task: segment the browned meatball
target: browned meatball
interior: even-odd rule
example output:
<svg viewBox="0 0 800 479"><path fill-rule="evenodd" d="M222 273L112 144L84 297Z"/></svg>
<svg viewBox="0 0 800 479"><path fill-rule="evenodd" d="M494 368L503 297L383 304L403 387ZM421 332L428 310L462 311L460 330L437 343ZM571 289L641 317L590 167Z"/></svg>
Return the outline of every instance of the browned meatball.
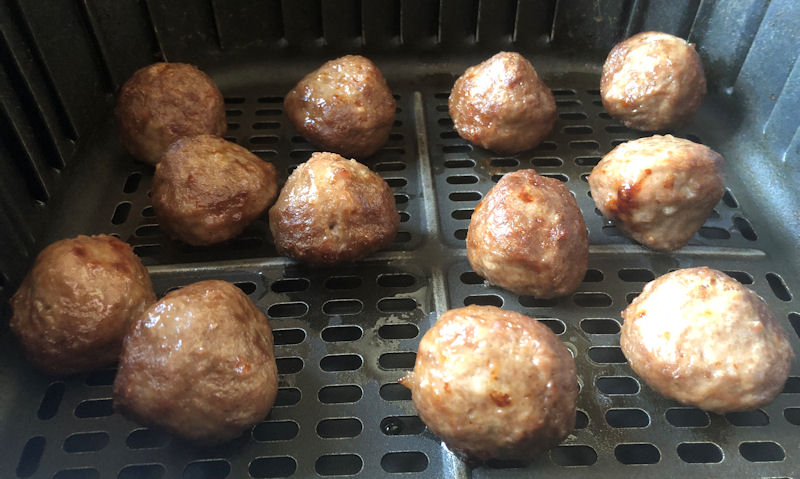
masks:
<svg viewBox="0 0 800 479"><path fill-rule="evenodd" d="M173 237L194 245L208 245L228 240L240 234L248 224L260 216L274 201L277 195L277 174L274 166L262 160L245 148L215 136L202 135L178 139L168 150L156 168L152 188L152 204L162 230Z"/></svg>
<svg viewBox="0 0 800 479"><path fill-rule="evenodd" d="M126 337L113 390L115 410L144 425L161 427L173 434L197 443L209 445L231 440L267 415L276 399L278 382L271 327L266 317L241 290L228 282L212 280L199 282L169 293L140 316Z"/></svg>
<svg viewBox="0 0 800 479"><path fill-rule="evenodd" d="M58 241L45 248L38 256L19 289L11 299L13 313L9 326L21 343L28 359L39 369L49 374L64 375L87 371L113 363L120 353L124 336L130 324L156 299L148 273L129 245L111 236L100 235L91 237L83 236Z"/></svg>
<svg viewBox="0 0 800 479"><path fill-rule="evenodd" d="M306 163L302 164L290 175L275 204L269 211L270 225L278 253L312 264L328 265L360 259L374 252L389 246L395 238L399 224L399 217L391 189L381 177L362 164L333 153L314 153Z"/></svg>
<svg viewBox="0 0 800 479"><path fill-rule="evenodd" d="M574 429L578 385L575 363L569 351L548 327L524 315L490 306L471 306L447 311L421 339L414 370L399 382L411 390L413 401L423 422L448 445L478 459L527 460L556 445Z"/></svg>
<svg viewBox="0 0 800 479"><path fill-rule="evenodd" d="M668 128L684 122L697 110L706 92L706 83L701 61L693 45L680 38L662 32L642 32L616 45L609 54L604 65L601 81L601 93L603 105L610 115L631 128L648 131Z"/></svg>
<svg viewBox="0 0 800 479"><path fill-rule="evenodd" d="M588 236L583 218L575 199L563 183L557 180L537 175L535 171L528 169L505 174L473 211L466 239L467 257L473 269L488 281L518 294L531 295L541 298L548 298L567 295L577 289L585 275L588 262Z"/></svg>
<svg viewBox="0 0 800 479"><path fill-rule="evenodd" d="M158 163L169 146L178 138L203 134L223 135L226 130L224 100L215 83L204 73L191 65L180 63L155 63L137 71L121 88L115 111L121 142L124 148L141 161L152 164Z"/></svg>
<svg viewBox="0 0 800 479"><path fill-rule="evenodd" d="M539 77L530 62L518 53L500 52L484 62L469 68L455 83L449 98L449 112L456 130L461 137L484 148L503 154L511 154L534 148L552 131L556 118L556 104L551 91Z"/></svg>
<svg viewBox="0 0 800 479"><path fill-rule="evenodd" d="M768 404L780 393L788 376L793 357L793 352L783 330L764 301L758 295L724 273L705 267L676 270L648 283L640 294L622 314L624 322L621 332L620 345L631 367L651 387L663 395L688 405L719 413L755 409Z"/></svg>
<svg viewBox="0 0 800 479"><path fill-rule="evenodd" d="M284 103L286 114L299 132L320 149L337 153L347 157L363 158L371 155L386 143L394 121L396 103L380 70L367 58L355 55L348 55L325 63L318 69L305 76L286 96Z"/></svg>
<svg viewBox="0 0 800 479"><path fill-rule="evenodd" d="M627 235L652 249L668 251L684 247L700 228L724 193L724 185L722 173L723 157L706 146L679 138L657 135L621 144L605 156L594 168L588 179L593 199L599 210L610 219Z"/></svg>

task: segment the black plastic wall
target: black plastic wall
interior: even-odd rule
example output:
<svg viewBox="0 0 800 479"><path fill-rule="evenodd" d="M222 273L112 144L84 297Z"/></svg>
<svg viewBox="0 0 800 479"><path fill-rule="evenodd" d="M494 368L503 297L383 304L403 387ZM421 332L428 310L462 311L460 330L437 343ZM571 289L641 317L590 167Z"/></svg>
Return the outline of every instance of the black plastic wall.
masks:
<svg viewBox="0 0 800 479"><path fill-rule="evenodd" d="M82 149L99 123L106 121L115 91L135 69L159 60L192 62L206 69L222 63L275 62L298 55L332 56L348 52L441 56L506 49L532 54L556 53L601 64L612 44L638 31L660 30L682 36L697 44L704 61L711 91L723 95L735 117L730 150L751 157L756 196L765 196L765 206L780 212L775 226L792 239L800 229L800 216L795 212L800 132L797 125L800 108L800 7L792 0L745 0L731 1L685 0L666 2L651 0L269 0L65 0L59 1L1 0L0 7L0 245L0 299L5 299L19 282L31 258L42 245L37 243L75 168L80 166Z"/></svg>

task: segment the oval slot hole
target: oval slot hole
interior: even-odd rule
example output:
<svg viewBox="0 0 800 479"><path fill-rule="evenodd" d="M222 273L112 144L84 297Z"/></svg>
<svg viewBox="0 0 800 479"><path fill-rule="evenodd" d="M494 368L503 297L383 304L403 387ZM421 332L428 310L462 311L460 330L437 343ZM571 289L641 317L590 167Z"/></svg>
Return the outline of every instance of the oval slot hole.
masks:
<svg viewBox="0 0 800 479"><path fill-rule="evenodd" d="M418 416L392 416L384 418L381 422L380 427L382 432L387 435L414 435L422 433L425 429L425 425Z"/></svg>
<svg viewBox="0 0 800 479"><path fill-rule="evenodd" d="M286 456L280 456L278 457L260 457L253 460L249 466L249 472L252 477L257 478L267 478L290 477L296 472L297 464L294 458Z"/></svg>
<svg viewBox="0 0 800 479"><path fill-rule="evenodd" d="M616 459L623 464L654 464L659 462L661 456L659 450L653 444L645 443L640 443L636 444L620 444L616 446L614 451Z"/></svg>
<svg viewBox="0 0 800 479"><path fill-rule="evenodd" d="M413 369L416 357L416 352L394 352L392 353L384 353L379 358L379 364L381 368L386 370L399 369Z"/></svg>
<svg viewBox="0 0 800 479"><path fill-rule="evenodd" d="M334 455L325 455L318 458L315 463L315 469L317 473L323 476L348 475L352 475L357 473L363 468L363 462L361 458L354 454L338 454Z"/></svg>
<svg viewBox="0 0 800 479"><path fill-rule="evenodd" d="M63 446L64 451L68 453L77 453L98 451L104 448L109 442L109 435L105 432L89 432L87 433L76 433L69 436L65 439Z"/></svg>
<svg viewBox="0 0 800 479"><path fill-rule="evenodd" d="M580 325L581 329L588 334L616 334L620 332L620 326L618 322L612 319L587 319L581 320Z"/></svg>
<svg viewBox="0 0 800 479"><path fill-rule="evenodd" d="M643 428L649 426L650 422L650 418L646 412L640 409L624 409L611 409L607 411L605 415L606 421L611 427L618 428Z"/></svg>
<svg viewBox="0 0 800 479"><path fill-rule="evenodd" d="M37 436L28 440L24 446L17 464L16 471L17 478L27 478L32 476L37 471L46 443L45 437Z"/></svg>
<svg viewBox="0 0 800 479"><path fill-rule="evenodd" d="M382 399L386 401L406 401L411 400L411 391L407 388L397 383L389 383L381 386L379 393Z"/></svg>
<svg viewBox="0 0 800 479"><path fill-rule="evenodd" d="M328 404L353 403L359 401L363 395L363 390L358 385L335 385L333 386L326 386L320 389L318 396L320 402Z"/></svg>
<svg viewBox="0 0 800 479"><path fill-rule="evenodd" d="M782 301L786 302L790 301L792 297L785 283L782 278L778 275L774 273L767 273L766 278L772 290L776 297Z"/></svg>
<svg viewBox="0 0 800 479"><path fill-rule="evenodd" d="M323 438L350 438L358 436L361 432L363 427L361 421L356 418L336 418L334 419L327 419L320 421L317 425L316 430L318 435Z"/></svg>
<svg viewBox="0 0 800 479"><path fill-rule="evenodd" d="M401 273L397 273L395 274L382 274L377 277L377 284L382 287L393 288L399 288L412 286L416 282L413 275Z"/></svg>
<svg viewBox="0 0 800 479"><path fill-rule="evenodd" d="M573 301L577 306L590 308L611 306L613 303L611 296L605 293L599 293L595 292L593 293L575 293L573 296Z"/></svg>
<svg viewBox="0 0 800 479"><path fill-rule="evenodd" d="M474 305L489 305L498 307L502 307L503 303L504 303L503 298L497 295L486 294L484 295L471 295L466 297L463 302L465 306Z"/></svg>
<svg viewBox="0 0 800 479"><path fill-rule="evenodd" d="M628 395L637 394L640 390L639 383L634 378L622 376L620 377L601 377L597 379L597 388L603 393L609 395Z"/></svg>
<svg viewBox="0 0 800 479"><path fill-rule="evenodd" d="M360 300L352 299L337 299L335 300L330 300L324 303L322 309L325 314L332 315L352 315L360 313L364 307Z"/></svg>
<svg viewBox="0 0 800 479"><path fill-rule="evenodd" d="M625 363L626 359L620 347L610 346L608 347L591 347L588 352L589 358L595 362L600 363Z"/></svg>
<svg viewBox="0 0 800 479"><path fill-rule="evenodd" d="M74 412L75 416L79 418L86 418L105 417L113 414L112 399L97 399L95 400L87 400L80 403L76 408Z"/></svg>
<svg viewBox="0 0 800 479"><path fill-rule="evenodd" d="M329 355L322 358L320 362L320 366L322 370L327 372L350 371L359 369L362 366L363 360L360 356L352 354L341 354L339 355Z"/></svg>
<svg viewBox="0 0 800 479"><path fill-rule="evenodd" d="M203 460L191 462L186 466L183 472L183 479L223 479L229 475L231 468L229 461L218 459L214 460Z"/></svg>
<svg viewBox="0 0 800 479"><path fill-rule="evenodd" d="M668 422L675 427L707 427L710 423L710 417L707 413L697 408L687 407L689 408L679 407L677 408L671 408L666 411L665 416Z"/></svg>
<svg viewBox="0 0 800 479"><path fill-rule="evenodd" d="M390 473L407 473L420 472L426 470L429 464L428 458L424 453L415 451L405 451L401 452L391 452L384 455L381 460L381 466L384 471Z"/></svg>
<svg viewBox="0 0 800 479"><path fill-rule="evenodd" d="M304 365L303 360L297 357L288 357L284 358L277 358L276 360L278 372L280 374L294 374L302 370Z"/></svg>
<svg viewBox="0 0 800 479"><path fill-rule="evenodd" d="M557 446L550 451L550 456L553 462L561 466L590 466L597 461L597 452L592 448L585 445L570 445L568 446Z"/></svg>
<svg viewBox="0 0 800 479"><path fill-rule="evenodd" d="M321 335L322 339L327 342L355 341L361 338L363 334L363 330L357 326L329 326L322 330Z"/></svg>
<svg viewBox="0 0 800 479"><path fill-rule="evenodd" d="M723 457L722 450L715 443L682 443L677 446L677 452L679 456L684 462L696 464L703 463L718 463L722 461Z"/></svg>
<svg viewBox="0 0 800 479"><path fill-rule="evenodd" d="M769 441L762 441L758 442L745 442L739 445L740 454L747 460L751 462L775 462L784 460L785 456L785 452L777 443Z"/></svg>
<svg viewBox="0 0 800 479"><path fill-rule="evenodd" d="M378 331L379 336L384 339L408 339L415 338L419 333L419 328L413 324L392 324L381 326Z"/></svg>
<svg viewBox="0 0 800 479"><path fill-rule="evenodd" d="M277 329L273 330L274 344L276 345L292 345L302 343L306 336L306 334L304 330L297 328L291 328L289 329Z"/></svg>
<svg viewBox="0 0 800 479"><path fill-rule="evenodd" d="M267 311L267 315L272 318L287 318L304 316L309 311L309 307L306 303L300 302L289 302L285 303L280 303L270 306Z"/></svg>
<svg viewBox="0 0 800 479"><path fill-rule="evenodd" d="M305 278L293 278L291 279L284 279L276 281L271 285L271 290L277 293L298 292L306 291L310 285L310 281Z"/></svg>
<svg viewBox="0 0 800 479"><path fill-rule="evenodd" d="M385 313L390 313L407 312L415 310L417 307L416 301L412 298L385 298L378 301L377 306L378 310Z"/></svg>
<svg viewBox="0 0 800 479"><path fill-rule="evenodd" d="M296 388L279 388L277 394L276 399L274 405L275 407L290 406L296 404L300 401L301 397L301 391Z"/></svg>
<svg viewBox="0 0 800 479"><path fill-rule="evenodd" d="M146 428L141 428L131 432L126 439L126 446L131 449L144 449L159 448L167 445L170 441L170 437L166 432L158 430Z"/></svg>
<svg viewBox="0 0 800 479"><path fill-rule="evenodd" d="M116 479L160 479L164 477L166 470L161 464L136 464L134 465L129 465L121 469Z"/></svg>

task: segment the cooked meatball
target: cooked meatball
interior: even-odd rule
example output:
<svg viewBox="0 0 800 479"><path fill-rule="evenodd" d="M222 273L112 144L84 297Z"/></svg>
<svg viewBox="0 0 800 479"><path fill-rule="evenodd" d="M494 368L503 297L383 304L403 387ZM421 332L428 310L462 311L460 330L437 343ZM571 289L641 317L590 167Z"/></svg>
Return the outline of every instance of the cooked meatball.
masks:
<svg viewBox="0 0 800 479"><path fill-rule="evenodd" d="M278 189L276 169L273 165L262 160L245 148L215 136L202 135L178 139L167 151L155 171L152 189L152 204L162 230L171 236L193 245L205 245L223 242L240 234L246 226L263 214L276 198Z"/></svg>
<svg viewBox="0 0 800 479"><path fill-rule="evenodd" d="M503 154L511 154L534 148L552 131L556 118L556 105L552 92L539 77L531 63L518 53L500 52L484 62L469 68L455 83L449 98L449 112L456 130L461 137L484 148Z"/></svg>
<svg viewBox="0 0 800 479"><path fill-rule="evenodd" d="M537 175L535 171L528 169L505 174L486 195L473 212L466 239L467 257L473 269L490 282L518 294L547 298L567 295L577 289L585 275L588 262L588 236L583 218L575 199L563 183L557 180Z"/></svg>
<svg viewBox="0 0 800 479"><path fill-rule="evenodd" d="M706 92L706 82L701 61L693 45L680 38L662 32L642 32L614 46L604 64L601 80L601 94L603 105L610 115L631 128L648 131L664 129L677 125L687 120L698 108Z"/></svg>
<svg viewBox="0 0 800 479"><path fill-rule="evenodd" d="M655 250L671 251L685 246L705 221L724 193L724 185L722 173L723 157L704 145L667 135L644 138L620 144L603 158L595 167L588 178L592 196L598 209L615 223L626 235Z"/></svg>
<svg viewBox="0 0 800 479"><path fill-rule="evenodd" d="M228 282L212 280L199 282L169 293L140 316L126 337L113 390L115 410L144 425L161 427L175 435L200 444L211 445L231 440L267 415L276 399L278 383L271 327L266 317L241 290Z"/></svg>
<svg viewBox="0 0 800 479"><path fill-rule="evenodd" d="M784 332L764 301L758 295L724 273L705 267L678 270L660 277L646 285L641 293L621 315L624 321L619 343L631 367L651 387L665 396L698 408L719 413L756 409L769 403L780 393L788 376L793 357L793 352Z"/></svg>
<svg viewBox="0 0 800 479"><path fill-rule="evenodd" d="M325 63L318 69L305 76L286 96L284 103L286 114L300 134L322 150L334 152L347 157L363 158L371 155L387 142L394 121L396 103L380 70L367 58L355 55L348 55Z"/></svg>
<svg viewBox="0 0 800 479"><path fill-rule="evenodd" d="M115 111L121 143L132 155L141 161L152 164L158 163L169 146L178 138L203 134L223 135L226 130L224 100L215 83L204 73L191 65L180 63L155 63L137 71L121 88Z"/></svg>
<svg viewBox="0 0 800 479"><path fill-rule="evenodd" d="M559 443L574 429L578 388L575 363L569 351L549 328L524 315L491 306L471 306L447 311L422 338L413 371L399 382L411 390L413 402L425 424L447 444L475 459L528 460Z"/></svg>
<svg viewBox="0 0 800 479"><path fill-rule="evenodd" d="M19 289L11 299L13 314L10 320L10 328L18 338L29 360L40 370L52 375L65 375L92 370L113 363L120 353L124 336L130 324L156 299L148 273L129 245L111 236L99 235L89 237L83 236L57 241L41 251Z"/></svg>
<svg viewBox="0 0 800 479"><path fill-rule="evenodd" d="M314 153L307 162L298 166L289 177L275 204L269 211L270 227L279 254L286 255L307 263L318 265L330 265L360 259L378 250L388 247L395 238L399 224L399 217L391 189L381 177L356 161L346 159L335 153Z"/></svg>

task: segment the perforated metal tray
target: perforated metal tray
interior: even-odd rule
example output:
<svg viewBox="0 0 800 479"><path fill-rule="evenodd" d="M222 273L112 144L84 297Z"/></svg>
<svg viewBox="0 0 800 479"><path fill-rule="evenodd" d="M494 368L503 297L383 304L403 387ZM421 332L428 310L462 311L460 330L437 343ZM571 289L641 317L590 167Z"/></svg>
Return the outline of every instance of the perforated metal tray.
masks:
<svg viewBox="0 0 800 479"><path fill-rule="evenodd" d="M49 233L53 239L84 233L112 233L130 242L150 269L157 293L211 277L236 282L270 318L275 332L280 381L278 400L270 415L241 438L218 448L202 450L113 414L110 402L114 368L55 381L42 376L26 365L9 333L2 337L0 408L11 413L0 429L2 477L131 478L315 477L319 476L463 478L631 476L645 474L655 477L800 477L800 369L796 360L783 394L763 410L720 416L681 406L654 393L633 374L618 346L620 312L649 280L676 268L706 265L725 271L764 297L789 334L795 351L800 353L800 316L792 293L800 283L781 257L773 255L773 240L759 228L758 212L742 200L746 179L728 176L726 195L689 246L672 254L650 252L624 237L596 211L585 178L602 155L621 142L644 135L621 127L603 112L598 93L598 65L564 65L533 60L557 98L559 118L553 135L534 151L502 158L471 146L454 133L445 105L453 80L472 60L408 69L409 60L378 61L397 97L397 118L388 144L366 163L391 184L403 220L393 247L359 263L327 269L311 269L276 256L265 220L259 220L239 238L218 247L194 248L167 239L159 230L147 197L153 168L132 161L119 147L110 123L95 136L82 170ZM407 391L395 382L412 366L419 339L443 310L468 304L492 304L533 316L551 328L574 352L581 384L576 431L561 445L529 464L505 462L470 466L456 459L418 419ZM483 283L465 259L464 238L472 209L502 173L532 167L542 174L563 180L577 198L590 232L590 268L577 293L548 301L518 296ZM231 69L213 72L226 97L230 138L276 164L283 180L313 149L296 133L282 112L282 96L312 61L288 67L281 80L262 82L257 70L245 74ZM711 120L719 111L710 97L696 123L675 133L718 148L725 124Z"/></svg>

